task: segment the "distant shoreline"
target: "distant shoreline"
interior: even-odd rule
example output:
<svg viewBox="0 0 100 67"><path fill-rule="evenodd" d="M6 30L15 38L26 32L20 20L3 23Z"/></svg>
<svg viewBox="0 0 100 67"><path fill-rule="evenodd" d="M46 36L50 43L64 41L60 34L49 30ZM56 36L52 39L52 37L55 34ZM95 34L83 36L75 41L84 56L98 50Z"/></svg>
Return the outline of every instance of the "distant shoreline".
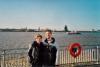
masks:
<svg viewBox="0 0 100 67"><path fill-rule="evenodd" d="M44 32L45 30L32 29L26 29L22 28L24 29L0 29L0 32ZM96 30L98 31L76 31L79 32L100 32L100 30ZM65 32L67 31L61 30L51 30L54 32ZM70 32L72 31L68 31L66 32Z"/></svg>

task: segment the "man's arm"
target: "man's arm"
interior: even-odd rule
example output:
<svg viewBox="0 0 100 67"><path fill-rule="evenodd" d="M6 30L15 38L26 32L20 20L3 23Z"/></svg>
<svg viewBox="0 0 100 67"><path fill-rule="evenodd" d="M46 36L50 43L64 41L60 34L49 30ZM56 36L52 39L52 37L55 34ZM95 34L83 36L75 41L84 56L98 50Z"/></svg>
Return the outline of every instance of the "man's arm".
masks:
<svg viewBox="0 0 100 67"><path fill-rule="evenodd" d="M52 65L55 65L56 61L56 59L57 49L54 45L52 48L53 52L52 50Z"/></svg>
<svg viewBox="0 0 100 67"><path fill-rule="evenodd" d="M55 65L59 65L59 48L60 48L58 44L55 42L56 50L57 48L56 56L56 60Z"/></svg>

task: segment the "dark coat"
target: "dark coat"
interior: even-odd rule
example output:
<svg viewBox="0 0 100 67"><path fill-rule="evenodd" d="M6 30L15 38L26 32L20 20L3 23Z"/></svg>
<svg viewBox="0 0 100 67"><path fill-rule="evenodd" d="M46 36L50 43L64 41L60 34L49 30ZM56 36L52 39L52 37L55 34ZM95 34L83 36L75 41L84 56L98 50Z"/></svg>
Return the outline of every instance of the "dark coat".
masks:
<svg viewBox="0 0 100 67"><path fill-rule="evenodd" d="M44 55L43 53L44 57L44 65L49 66L54 66L56 61L56 57L57 49L55 46L51 45L49 45L47 39L44 40L44 41L46 45L45 44ZM53 39L51 43L54 44L55 43L55 39L53 38L51 39Z"/></svg>
<svg viewBox="0 0 100 67"><path fill-rule="evenodd" d="M29 61L32 66L33 67L41 67L43 63L43 56L44 44L42 42L39 44L35 41L34 41L31 46L28 53L29 59Z"/></svg>

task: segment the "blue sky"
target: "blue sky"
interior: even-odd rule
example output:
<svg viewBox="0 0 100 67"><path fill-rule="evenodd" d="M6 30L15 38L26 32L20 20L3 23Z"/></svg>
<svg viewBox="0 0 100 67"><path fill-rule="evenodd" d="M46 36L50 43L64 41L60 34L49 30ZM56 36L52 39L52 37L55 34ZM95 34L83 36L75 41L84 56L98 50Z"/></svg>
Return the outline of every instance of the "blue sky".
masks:
<svg viewBox="0 0 100 67"><path fill-rule="evenodd" d="M100 0L0 0L0 28L21 28L25 27L32 28L39 28L37 27L44 28L58 29L63 29L64 25L67 25L70 30L83 30L100 29Z"/></svg>

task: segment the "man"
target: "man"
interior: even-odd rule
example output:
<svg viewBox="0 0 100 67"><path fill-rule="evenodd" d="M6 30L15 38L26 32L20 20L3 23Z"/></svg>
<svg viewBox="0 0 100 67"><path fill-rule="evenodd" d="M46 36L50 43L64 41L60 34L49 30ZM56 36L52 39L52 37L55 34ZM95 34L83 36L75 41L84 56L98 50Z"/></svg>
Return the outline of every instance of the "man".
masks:
<svg viewBox="0 0 100 67"><path fill-rule="evenodd" d="M56 62L56 58L57 50L56 46L55 39L56 38L52 37L52 31L50 30L46 30L45 35L46 39L45 37L44 43L46 44L45 47L46 49L44 51L44 65L47 67L49 66L54 67Z"/></svg>
<svg viewBox="0 0 100 67"><path fill-rule="evenodd" d="M35 36L35 41L32 42L34 43L32 43L30 48L29 49L28 53L29 59L29 61L32 67L42 67L43 61L43 55L44 45L42 41L42 35L39 34Z"/></svg>

